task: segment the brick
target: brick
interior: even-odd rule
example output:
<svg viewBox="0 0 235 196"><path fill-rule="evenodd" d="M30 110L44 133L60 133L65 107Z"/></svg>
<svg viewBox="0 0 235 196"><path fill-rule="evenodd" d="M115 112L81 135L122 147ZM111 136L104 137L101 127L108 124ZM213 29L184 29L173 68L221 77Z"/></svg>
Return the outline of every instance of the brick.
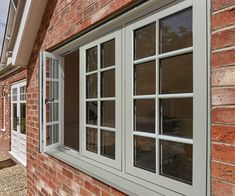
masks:
<svg viewBox="0 0 235 196"><path fill-rule="evenodd" d="M235 43L235 28L231 28L233 29L228 29L212 34L212 49L218 49L226 47L233 46Z"/></svg>
<svg viewBox="0 0 235 196"><path fill-rule="evenodd" d="M227 108L224 107L220 108L216 108L212 109L212 122L214 123L231 124L235 124L235 107L231 108Z"/></svg>
<svg viewBox="0 0 235 196"><path fill-rule="evenodd" d="M212 70L211 78L211 82L212 86L234 86L235 84L235 67L231 67L227 68L223 68L217 69Z"/></svg>
<svg viewBox="0 0 235 196"><path fill-rule="evenodd" d="M94 184L90 184L92 183L86 181L85 184L85 188L96 195L100 195L101 190L96 186Z"/></svg>
<svg viewBox="0 0 235 196"><path fill-rule="evenodd" d="M212 182L212 196L231 196L235 195L235 185L233 184L224 182L219 180L213 179Z"/></svg>
<svg viewBox="0 0 235 196"><path fill-rule="evenodd" d="M235 144L235 125L234 127L232 126L215 125L214 125L212 127L212 139L213 141L222 142L226 143Z"/></svg>
<svg viewBox="0 0 235 196"><path fill-rule="evenodd" d="M212 174L211 172L212 177L228 182L233 183L235 183L235 167L234 165L221 163L216 162L212 161L211 168L211 170Z"/></svg>
<svg viewBox="0 0 235 196"><path fill-rule="evenodd" d="M215 10L216 10L228 7L234 5L235 5L235 0L212 0L212 9Z"/></svg>
<svg viewBox="0 0 235 196"><path fill-rule="evenodd" d="M214 89L213 87L212 92L212 105L234 105L235 103L235 88L222 88L216 89L218 88Z"/></svg>
<svg viewBox="0 0 235 196"><path fill-rule="evenodd" d="M220 12L216 14L212 15L212 29L216 29L224 27L231 25L235 23L235 8L232 8L228 9L222 12Z"/></svg>
<svg viewBox="0 0 235 196"><path fill-rule="evenodd" d="M73 173L72 173L66 169L64 168L63 167L62 172L63 174L70 179L73 179Z"/></svg>
<svg viewBox="0 0 235 196"><path fill-rule="evenodd" d="M235 147L231 145L225 144L212 144L212 156L213 160L217 160L226 162L231 163L235 163Z"/></svg>
<svg viewBox="0 0 235 196"><path fill-rule="evenodd" d="M228 66L235 65L235 50L233 49L234 50L230 50L218 52L212 54L211 61L211 66L214 68L219 67L223 67Z"/></svg>

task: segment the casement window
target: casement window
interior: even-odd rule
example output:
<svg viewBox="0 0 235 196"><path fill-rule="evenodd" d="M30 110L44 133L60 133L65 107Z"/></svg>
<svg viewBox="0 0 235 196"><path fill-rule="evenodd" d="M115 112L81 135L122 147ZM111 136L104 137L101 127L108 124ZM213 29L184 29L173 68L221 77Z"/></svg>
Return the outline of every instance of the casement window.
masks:
<svg viewBox="0 0 235 196"><path fill-rule="evenodd" d="M99 30L95 30L88 35L83 36L71 43L51 53L42 52L40 74L41 150L64 161L69 164L93 176L130 194L201 195L206 195L206 131L207 127L206 70L206 24L203 17L194 17L199 13L202 2L186 0L167 4L149 2L137 8L133 13L126 16L121 16L114 26L108 24Z"/></svg>
<svg viewBox="0 0 235 196"><path fill-rule="evenodd" d="M2 94L2 114L1 118L2 116L1 122L2 120L1 129L3 131L5 131L6 125L6 98L7 94L6 96L6 90L4 86L3 85Z"/></svg>

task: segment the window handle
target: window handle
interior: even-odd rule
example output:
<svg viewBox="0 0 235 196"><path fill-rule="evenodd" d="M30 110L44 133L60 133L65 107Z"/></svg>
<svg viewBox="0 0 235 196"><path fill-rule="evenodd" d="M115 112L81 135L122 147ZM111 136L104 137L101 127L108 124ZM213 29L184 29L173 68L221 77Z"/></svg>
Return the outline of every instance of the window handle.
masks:
<svg viewBox="0 0 235 196"><path fill-rule="evenodd" d="M45 100L45 104L49 102L54 102L54 98L46 98Z"/></svg>

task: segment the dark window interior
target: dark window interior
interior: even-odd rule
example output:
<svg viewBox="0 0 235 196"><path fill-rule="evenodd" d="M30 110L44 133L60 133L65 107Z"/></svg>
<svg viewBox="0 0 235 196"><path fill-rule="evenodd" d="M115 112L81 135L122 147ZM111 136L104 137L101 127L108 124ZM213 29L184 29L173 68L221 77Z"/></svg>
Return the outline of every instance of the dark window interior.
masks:
<svg viewBox="0 0 235 196"><path fill-rule="evenodd" d="M71 53L65 56L64 61L64 145L76 150L79 150L79 52L78 50L76 51Z"/></svg>

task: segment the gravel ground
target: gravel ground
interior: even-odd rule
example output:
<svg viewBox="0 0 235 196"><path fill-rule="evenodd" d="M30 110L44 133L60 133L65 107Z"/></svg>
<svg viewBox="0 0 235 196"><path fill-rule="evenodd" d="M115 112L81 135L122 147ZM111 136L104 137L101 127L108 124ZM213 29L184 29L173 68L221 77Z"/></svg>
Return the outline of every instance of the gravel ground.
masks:
<svg viewBox="0 0 235 196"><path fill-rule="evenodd" d="M15 166L5 168L1 170L0 171L0 196L26 196L27 193L26 188L26 169L22 166L20 164L16 164ZM0 161L7 160L11 156L1 153L0 151Z"/></svg>

